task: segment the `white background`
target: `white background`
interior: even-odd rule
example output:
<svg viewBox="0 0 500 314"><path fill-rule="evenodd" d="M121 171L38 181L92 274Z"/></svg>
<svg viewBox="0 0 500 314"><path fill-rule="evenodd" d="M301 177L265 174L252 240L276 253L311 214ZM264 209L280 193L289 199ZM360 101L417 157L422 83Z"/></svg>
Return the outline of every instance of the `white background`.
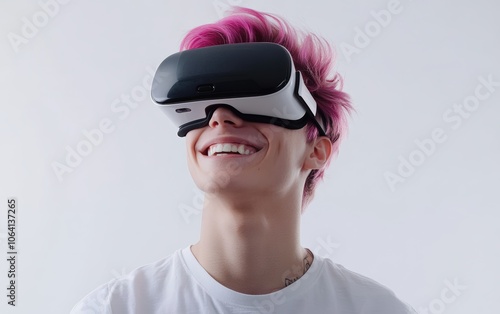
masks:
<svg viewBox="0 0 500 314"><path fill-rule="evenodd" d="M142 83L165 57L177 51L180 41L190 28L218 20L225 6L231 3L281 15L297 27L317 33L338 47L337 69L345 78L344 90L352 96L356 112L350 120L349 133L308 211L303 216L302 233L303 245L391 288L399 297L424 313L499 313L500 278L498 180L500 172L499 116L500 86L493 89L459 124L445 120L444 115L457 118L452 105L472 101L481 77L500 82L499 4L493 0L463 1L399 0L399 10L385 26L375 25L373 12L386 11L390 1L328 1L324 0L290 1L211 0L207 1L73 1L53 7L48 19L38 1L3 1L0 5L0 291L0 313L68 313L72 306L95 287L137 267L159 259L198 240L200 221L200 197L187 171L184 144L159 109L141 93ZM7 306L7 198L18 198L18 254L17 307ZM59 181L52 164L65 164L69 148L74 149L86 141L83 131L97 129L101 120L110 121L113 128L70 173L64 173ZM402 159L411 159L419 164L391 188L383 174L397 174ZM446 139L424 154L415 141L429 139L438 128ZM358 28L372 35L357 52L346 53L341 47L360 45ZM136 108L115 113L112 108L126 110L120 97L134 93ZM38 26L14 45L11 38L23 36L23 28L36 17ZM198 214L182 215L181 208L191 208ZM455 282L462 288L454 292L447 287Z"/></svg>

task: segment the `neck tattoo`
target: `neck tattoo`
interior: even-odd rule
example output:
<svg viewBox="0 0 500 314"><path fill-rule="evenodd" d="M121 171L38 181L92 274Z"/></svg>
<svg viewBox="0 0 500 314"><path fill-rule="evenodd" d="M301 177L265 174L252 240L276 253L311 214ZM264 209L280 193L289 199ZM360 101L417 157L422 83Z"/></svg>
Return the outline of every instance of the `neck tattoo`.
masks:
<svg viewBox="0 0 500 314"><path fill-rule="evenodd" d="M293 277L289 278L289 277L285 278L285 287L288 286L296 281L304 275L310 267L313 260L313 256L312 252L308 249L306 248L307 252L306 255L302 261L302 265L301 267L297 266L294 267L293 272L295 274L300 274L297 276Z"/></svg>

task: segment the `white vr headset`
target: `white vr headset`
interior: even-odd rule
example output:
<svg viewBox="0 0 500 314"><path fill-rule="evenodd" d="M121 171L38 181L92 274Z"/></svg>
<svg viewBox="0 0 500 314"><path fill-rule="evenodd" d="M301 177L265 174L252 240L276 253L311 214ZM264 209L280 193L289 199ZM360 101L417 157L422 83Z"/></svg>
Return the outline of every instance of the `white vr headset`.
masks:
<svg viewBox="0 0 500 314"><path fill-rule="evenodd" d="M268 123L291 129L302 129L309 121L313 121L322 135L326 134L320 118L316 117L317 109L316 102L305 85L301 73L295 69L291 55L285 47L274 43L261 42L254 43L228 44L182 51L167 57L159 66L153 80L151 96L154 102L159 106L178 129L178 136L183 137L191 130L207 126L215 109L222 106L230 109L238 116L244 120L252 122Z"/></svg>

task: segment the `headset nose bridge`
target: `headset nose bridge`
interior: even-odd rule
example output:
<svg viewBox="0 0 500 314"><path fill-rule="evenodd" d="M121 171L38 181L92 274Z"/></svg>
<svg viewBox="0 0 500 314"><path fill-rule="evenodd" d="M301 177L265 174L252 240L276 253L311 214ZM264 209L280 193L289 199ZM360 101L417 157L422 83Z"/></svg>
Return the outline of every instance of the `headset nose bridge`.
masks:
<svg viewBox="0 0 500 314"><path fill-rule="evenodd" d="M229 124L235 126L241 126L243 122L243 120L230 110L230 109L222 107L217 107L219 108L215 108L213 112L209 121L209 126L213 128L217 126L222 125Z"/></svg>

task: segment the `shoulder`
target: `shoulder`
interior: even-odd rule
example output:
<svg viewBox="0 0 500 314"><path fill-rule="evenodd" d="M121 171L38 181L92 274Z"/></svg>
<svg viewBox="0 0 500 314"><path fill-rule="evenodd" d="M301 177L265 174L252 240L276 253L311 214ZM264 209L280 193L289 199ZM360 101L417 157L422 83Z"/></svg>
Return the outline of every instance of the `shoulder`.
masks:
<svg viewBox="0 0 500 314"><path fill-rule="evenodd" d="M323 270L325 275L324 278L328 278L332 287L335 292L343 296L346 301L351 303L352 307L356 308L359 313L382 313L405 314L416 314L415 310L405 302L399 299L393 291L384 285L368 277L348 269L342 265L335 263L330 259L324 258Z"/></svg>
<svg viewBox="0 0 500 314"><path fill-rule="evenodd" d="M140 299L149 299L153 293L166 287L166 283L178 267L180 267L178 257L180 249L172 254L157 261L142 266L135 269L126 275L111 280L99 286L90 292L73 307L70 314L97 313L111 313L116 311L116 306L121 307ZM128 312L125 308L122 313Z"/></svg>
<svg viewBox="0 0 500 314"><path fill-rule="evenodd" d="M111 313L109 306L109 300L110 292L113 288L116 283L117 279L114 279L96 288L89 293L74 306L69 314L102 313Z"/></svg>

